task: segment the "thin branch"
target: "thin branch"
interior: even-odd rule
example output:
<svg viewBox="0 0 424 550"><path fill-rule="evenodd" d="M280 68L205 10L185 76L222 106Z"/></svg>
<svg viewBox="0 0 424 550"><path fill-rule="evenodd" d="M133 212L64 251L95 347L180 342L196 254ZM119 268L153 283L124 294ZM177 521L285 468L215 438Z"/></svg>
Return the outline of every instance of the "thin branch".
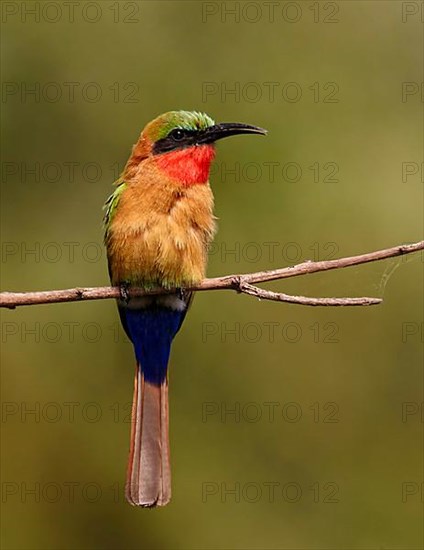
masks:
<svg viewBox="0 0 424 550"><path fill-rule="evenodd" d="M356 305L365 306L381 303L382 299L365 297L357 298L312 298L301 296L292 296L261 289L250 284L289 278L324 271L343 268L413 253L424 249L424 241L411 244L398 246L365 254L327 261L307 261L292 267L246 274L232 275L214 278L205 279L199 284L186 289L195 291L218 290L228 289L255 296L261 299L313 306L349 306ZM103 299L119 299L122 291L117 287L98 287L94 288L79 288L33 292L0 292L0 307L13 309L18 306L81 301ZM128 288L128 297L137 297L147 295L169 294L177 290L158 288L147 291L140 288Z"/></svg>
<svg viewBox="0 0 424 550"><path fill-rule="evenodd" d="M382 302L382 299L378 298L363 297L353 298L313 298L302 296L296 296L273 292L259 288L248 283L240 283L240 290L241 292L258 298L266 300L283 302L302 305L315 306L363 306L376 305Z"/></svg>

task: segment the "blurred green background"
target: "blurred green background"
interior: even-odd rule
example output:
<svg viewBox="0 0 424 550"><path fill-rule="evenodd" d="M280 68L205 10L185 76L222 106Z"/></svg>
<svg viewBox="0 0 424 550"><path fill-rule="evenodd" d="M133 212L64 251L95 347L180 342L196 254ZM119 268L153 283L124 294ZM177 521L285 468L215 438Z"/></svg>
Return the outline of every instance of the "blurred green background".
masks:
<svg viewBox="0 0 424 550"><path fill-rule="evenodd" d="M148 510L132 508L124 502L123 489L129 440L129 403L132 397L133 353L120 328L113 301L28 307L2 313L2 547L6 549L385 548L422 548L423 452L423 367L422 254L407 258L264 285L284 292L318 296L381 296L385 303L373 308L312 308L264 302L225 291L199 294L173 348L170 371L173 499L166 509ZM204 110L217 121L241 121L268 128L268 138L240 137L220 142L212 180L220 229L210 259L208 275L249 272L291 265L302 260L341 257L422 239L423 224L422 159L422 25L419 2L278 2L274 4L251 2L76 2L73 14L64 2L2 2L2 290L25 291L109 284L102 243L101 208L143 125L158 114L173 109Z"/></svg>

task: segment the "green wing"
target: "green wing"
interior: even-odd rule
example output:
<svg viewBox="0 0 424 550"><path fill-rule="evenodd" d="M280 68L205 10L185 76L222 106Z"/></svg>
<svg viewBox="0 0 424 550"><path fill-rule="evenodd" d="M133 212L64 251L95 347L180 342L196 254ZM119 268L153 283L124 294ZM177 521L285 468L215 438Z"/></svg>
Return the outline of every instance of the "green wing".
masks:
<svg viewBox="0 0 424 550"><path fill-rule="evenodd" d="M106 242L108 236L108 232L116 210L121 194L125 190L126 186L126 182L120 182L117 186L113 193L109 197L106 202L103 208L105 212L103 220L103 225L105 233L104 237Z"/></svg>

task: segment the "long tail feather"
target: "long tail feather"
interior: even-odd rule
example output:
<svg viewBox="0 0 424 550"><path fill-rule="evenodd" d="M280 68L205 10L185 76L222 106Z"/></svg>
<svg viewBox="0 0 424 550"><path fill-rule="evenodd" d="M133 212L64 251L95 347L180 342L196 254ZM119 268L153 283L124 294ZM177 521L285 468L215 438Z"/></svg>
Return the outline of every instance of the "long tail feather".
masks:
<svg viewBox="0 0 424 550"><path fill-rule="evenodd" d="M171 497L171 484L169 438L168 391L168 383L167 378L159 385L149 382L145 379L139 364L135 374L130 451L128 464L126 488L126 499L132 504L146 507L163 506L169 502Z"/></svg>

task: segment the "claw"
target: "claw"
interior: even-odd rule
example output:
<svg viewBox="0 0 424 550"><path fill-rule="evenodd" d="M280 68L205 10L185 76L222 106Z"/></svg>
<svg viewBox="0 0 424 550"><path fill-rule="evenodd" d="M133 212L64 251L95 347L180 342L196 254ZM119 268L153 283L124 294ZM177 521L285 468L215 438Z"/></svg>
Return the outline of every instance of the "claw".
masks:
<svg viewBox="0 0 424 550"><path fill-rule="evenodd" d="M120 292L120 297L123 302L128 305L130 298L128 291L130 284L126 282L119 284Z"/></svg>

